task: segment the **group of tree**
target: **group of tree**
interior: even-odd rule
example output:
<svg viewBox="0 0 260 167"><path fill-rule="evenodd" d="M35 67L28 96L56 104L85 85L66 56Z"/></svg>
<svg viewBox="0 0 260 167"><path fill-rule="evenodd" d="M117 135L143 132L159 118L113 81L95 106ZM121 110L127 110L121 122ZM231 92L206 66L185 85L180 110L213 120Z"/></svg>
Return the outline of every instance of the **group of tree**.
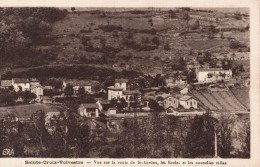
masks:
<svg viewBox="0 0 260 167"><path fill-rule="evenodd" d="M29 65L29 60L34 64L38 63L41 64L44 62L41 53L36 50L32 46L40 42L43 37L45 39L47 33L51 31L52 27L52 23L61 19L65 17L68 11L64 10L60 10L56 8L4 8L6 9L0 8L0 20L1 18L0 27L0 52L2 60L3 65L11 61L13 65L18 65L22 63L19 61L12 61L15 60L19 60L21 59ZM49 44L52 43L53 40L49 40ZM41 61L37 60L41 58Z"/></svg>
<svg viewBox="0 0 260 167"><path fill-rule="evenodd" d="M19 91L17 92L12 89L0 89L0 104L5 105L15 105L18 98L21 98L25 104L26 103L27 103L36 98L36 95L35 94L30 92L31 91Z"/></svg>
<svg viewBox="0 0 260 167"><path fill-rule="evenodd" d="M89 151L90 146L91 148L90 130L87 124L83 122L79 122L74 115L70 114L67 117L63 114L51 116L50 118L46 119L46 114L43 110L38 110L31 115L32 124L24 123L20 123L15 120L15 116L12 114L5 115L4 119L0 121L1 126L0 129L0 150L10 148L14 150L14 155L12 156L19 157L29 156L31 157L35 156L42 157L50 157L54 158L63 157L86 157ZM35 151L39 150L38 151L39 154L32 154L24 151L25 147L29 148L29 147L33 146ZM28 143L28 138L30 139L30 143Z"/></svg>
<svg viewBox="0 0 260 167"><path fill-rule="evenodd" d="M119 158L127 157L136 158L145 158L158 157L162 158L179 157L191 158L206 157L214 157L215 153L215 149L217 149L217 153L219 157L226 158L232 157L233 143L234 136L233 135L234 118L216 119L207 114L193 118L184 119L180 119L174 116L161 117L155 112L149 118L138 120L138 118L124 120L123 125L124 130L119 136L119 145L118 150L121 154L113 155ZM250 143L250 131L247 127L247 131L243 132L243 136L241 137L241 142L244 147L243 154L241 153L240 157L249 157L250 153L249 149ZM215 143L217 143L217 148L215 148ZM215 135L217 136L217 140L215 140Z"/></svg>

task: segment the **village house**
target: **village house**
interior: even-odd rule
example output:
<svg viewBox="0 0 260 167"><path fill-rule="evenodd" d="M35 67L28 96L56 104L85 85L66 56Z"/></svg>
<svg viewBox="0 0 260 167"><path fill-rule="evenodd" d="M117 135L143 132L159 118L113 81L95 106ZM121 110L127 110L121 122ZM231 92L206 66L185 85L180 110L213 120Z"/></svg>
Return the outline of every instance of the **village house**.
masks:
<svg viewBox="0 0 260 167"><path fill-rule="evenodd" d="M199 83L203 83L212 82L223 80L228 80L232 78L232 70L224 70L220 68L211 68L207 69L203 68L198 70L197 69L196 76L197 80Z"/></svg>
<svg viewBox="0 0 260 167"><path fill-rule="evenodd" d="M178 109L181 105L184 109L188 109L192 108L197 109L198 107L198 101L196 100L191 96L184 94L186 95L176 94L172 94L174 95L170 95L164 98L163 105L165 109L169 109L167 108L171 107L175 109Z"/></svg>
<svg viewBox="0 0 260 167"><path fill-rule="evenodd" d="M31 93L37 94L36 95L37 99L42 99L43 95L43 87L40 85L35 85L31 87Z"/></svg>
<svg viewBox="0 0 260 167"><path fill-rule="evenodd" d="M63 86L62 84L63 90L68 86L66 85L72 85L74 90L74 94L77 94L79 89L79 88L83 87L85 90L85 92L90 93L92 92L91 87L91 83L87 81L81 81L73 80L69 80L67 81L63 81Z"/></svg>
<svg viewBox="0 0 260 167"><path fill-rule="evenodd" d="M250 53L248 52L235 52L237 53L232 53L228 55L228 58L231 60L249 60L250 58Z"/></svg>
<svg viewBox="0 0 260 167"><path fill-rule="evenodd" d="M13 80L1 80L1 88L5 89L9 89L10 88L13 86L12 81Z"/></svg>
<svg viewBox="0 0 260 167"><path fill-rule="evenodd" d="M136 100L140 101L141 97L141 92L138 90L126 90L124 91L123 92L123 98L127 101L125 102L130 102Z"/></svg>
<svg viewBox="0 0 260 167"><path fill-rule="evenodd" d="M164 99L164 103L162 104L164 104L164 108L166 109L170 107L173 107L175 109L179 107L179 101L177 97L174 97L170 95L171 96L169 96Z"/></svg>
<svg viewBox="0 0 260 167"><path fill-rule="evenodd" d="M30 87L40 86L40 81L38 79L34 78L30 78Z"/></svg>
<svg viewBox="0 0 260 167"><path fill-rule="evenodd" d="M117 98L115 99L123 98L123 90L124 92L127 88L127 84L128 80L126 79L115 79L115 85L113 86L109 86L108 89L108 100L113 100L111 99Z"/></svg>
<svg viewBox="0 0 260 167"><path fill-rule="evenodd" d="M184 107L186 109L194 108L196 109L198 108L198 104L197 100L195 100L192 96L186 95L185 95L181 97L180 96L179 101L180 105Z"/></svg>
<svg viewBox="0 0 260 167"><path fill-rule="evenodd" d="M169 87L173 87L181 85L183 85L187 84L187 80L186 76L182 76L175 78L173 77L169 77L165 79L166 86Z"/></svg>
<svg viewBox="0 0 260 167"><path fill-rule="evenodd" d="M30 83L29 79L25 78L14 78L13 77L12 82L14 89L16 92L21 91L29 91L30 89Z"/></svg>
<svg viewBox="0 0 260 167"><path fill-rule="evenodd" d="M99 111L100 113L99 108L100 106L96 103L84 103L82 104L81 104L78 110L79 114L84 117L87 117L92 118L99 117Z"/></svg>
<svg viewBox="0 0 260 167"><path fill-rule="evenodd" d="M197 70L197 69L201 68L201 67L200 63L196 61L192 61L192 62L187 63L186 68L190 70L193 69Z"/></svg>

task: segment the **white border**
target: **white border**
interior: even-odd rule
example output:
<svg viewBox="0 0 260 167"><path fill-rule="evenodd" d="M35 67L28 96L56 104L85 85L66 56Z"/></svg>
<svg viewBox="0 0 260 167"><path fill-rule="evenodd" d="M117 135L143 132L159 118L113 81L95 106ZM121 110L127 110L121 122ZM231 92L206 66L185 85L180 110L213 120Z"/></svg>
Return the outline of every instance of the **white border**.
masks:
<svg viewBox="0 0 260 167"><path fill-rule="evenodd" d="M260 90L259 89L259 76L260 72L259 65L259 41L260 37L259 34L260 30L259 25L259 2L255 0L189 0L141 0L0 0L0 7L223 7L237 8L240 7L246 7L250 8L250 46L251 56L250 60L251 72L250 102L251 110L250 116L251 120L251 159L176 159L176 161L187 161L189 160L194 162L199 161L224 161L228 164L222 166L251 166L249 167L260 166L260 149L259 145L260 141L260 125L259 121L260 115L259 108L260 104L259 97ZM40 158L0 158L0 166L6 167L17 166L61 166L59 165L25 165L25 160L37 160ZM118 161L127 160L130 162L131 160L138 161L138 159L103 159L98 158L94 159L62 159L65 160L83 160L84 162L97 160L106 161ZM77 165L62 165L65 166L73 167L84 166L118 166L116 165L96 165L92 163L91 164ZM168 160L166 159L151 159L154 160L158 160L159 163L162 160ZM182 166L180 165L164 165L167 166ZM201 166L199 165L183 165L186 166ZM117 165L120 166L134 166L132 165ZM151 165L137 165L140 166L153 166ZM43 160L53 160L44 158ZM219 167L223 165L215 165ZM208 164L203 166L209 166Z"/></svg>

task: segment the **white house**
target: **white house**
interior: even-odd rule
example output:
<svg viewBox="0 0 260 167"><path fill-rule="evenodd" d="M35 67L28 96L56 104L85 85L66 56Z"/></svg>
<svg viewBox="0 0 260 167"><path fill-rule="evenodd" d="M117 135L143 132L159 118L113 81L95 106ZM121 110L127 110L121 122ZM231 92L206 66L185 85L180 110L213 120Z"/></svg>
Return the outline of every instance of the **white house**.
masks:
<svg viewBox="0 0 260 167"><path fill-rule="evenodd" d="M85 104L81 104L78 110L80 115L84 117L90 117L92 118L99 117L99 105L96 103L83 103Z"/></svg>
<svg viewBox="0 0 260 167"><path fill-rule="evenodd" d="M121 88L115 88L115 86L111 86L109 87L108 88L108 100L111 100L115 98L118 99L123 97L123 89Z"/></svg>
<svg viewBox="0 0 260 167"><path fill-rule="evenodd" d="M194 108L196 109L198 108L198 104L197 100L196 100L191 96L185 95L181 97L180 96L179 101L180 105L182 106L186 109Z"/></svg>
<svg viewBox="0 0 260 167"><path fill-rule="evenodd" d="M232 70L228 69L230 70L225 70L218 68L210 68L208 69L198 69L196 73L196 77L198 82L201 83L213 82L223 80L228 80L232 78Z"/></svg>
<svg viewBox="0 0 260 167"><path fill-rule="evenodd" d="M11 80L1 80L1 88L6 89L10 88L11 86L12 88L13 83L12 85L13 81Z"/></svg>
<svg viewBox="0 0 260 167"><path fill-rule="evenodd" d="M109 86L108 89L108 100L111 100L115 98L123 98L123 90L124 92L127 88L127 84L128 80L124 79L116 79L115 81L115 85L113 86Z"/></svg>
<svg viewBox="0 0 260 167"><path fill-rule="evenodd" d="M115 88L123 88L121 89L126 90L127 88L127 84L128 80L126 79L115 79Z"/></svg>
<svg viewBox="0 0 260 167"><path fill-rule="evenodd" d="M82 87L86 90L84 91L90 93L92 92L91 87L91 83L87 81L83 81L71 80L66 80L68 81L63 81L63 85L61 86L63 86L63 90L65 89L68 84L72 85L74 90L74 94L77 94L80 87Z"/></svg>
<svg viewBox="0 0 260 167"><path fill-rule="evenodd" d="M171 95L164 98L163 105L165 109L167 109L171 107L175 109L179 108L181 106L186 109L194 108L197 109L198 107L198 101L193 98L192 96L186 95L177 94L175 95Z"/></svg>
<svg viewBox="0 0 260 167"><path fill-rule="evenodd" d="M169 96L165 98L163 104L164 108L166 109L170 107L176 108L175 109L179 107L179 99L177 97Z"/></svg>
<svg viewBox="0 0 260 167"><path fill-rule="evenodd" d="M36 86L31 87L31 93L32 93L36 94L37 98L38 99L42 99L43 95L43 87L39 85L34 85Z"/></svg>
<svg viewBox="0 0 260 167"><path fill-rule="evenodd" d="M29 79L25 78L13 78L12 81L13 86L15 91L18 92L19 90L24 91L29 91L30 89L30 84Z"/></svg>
<svg viewBox="0 0 260 167"><path fill-rule="evenodd" d="M34 78L30 78L30 86L31 88L36 86L40 86L40 81L38 79Z"/></svg>

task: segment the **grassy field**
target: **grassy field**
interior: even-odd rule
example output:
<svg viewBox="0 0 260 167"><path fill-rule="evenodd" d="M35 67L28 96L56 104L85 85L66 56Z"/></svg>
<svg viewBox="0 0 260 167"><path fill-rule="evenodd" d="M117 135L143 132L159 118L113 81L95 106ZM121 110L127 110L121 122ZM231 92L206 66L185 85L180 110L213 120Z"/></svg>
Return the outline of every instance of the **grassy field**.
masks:
<svg viewBox="0 0 260 167"><path fill-rule="evenodd" d="M229 44L229 42L228 41L220 40L186 40L184 43L188 45L193 49L201 50L205 50L215 47L222 45L223 46L228 46Z"/></svg>

